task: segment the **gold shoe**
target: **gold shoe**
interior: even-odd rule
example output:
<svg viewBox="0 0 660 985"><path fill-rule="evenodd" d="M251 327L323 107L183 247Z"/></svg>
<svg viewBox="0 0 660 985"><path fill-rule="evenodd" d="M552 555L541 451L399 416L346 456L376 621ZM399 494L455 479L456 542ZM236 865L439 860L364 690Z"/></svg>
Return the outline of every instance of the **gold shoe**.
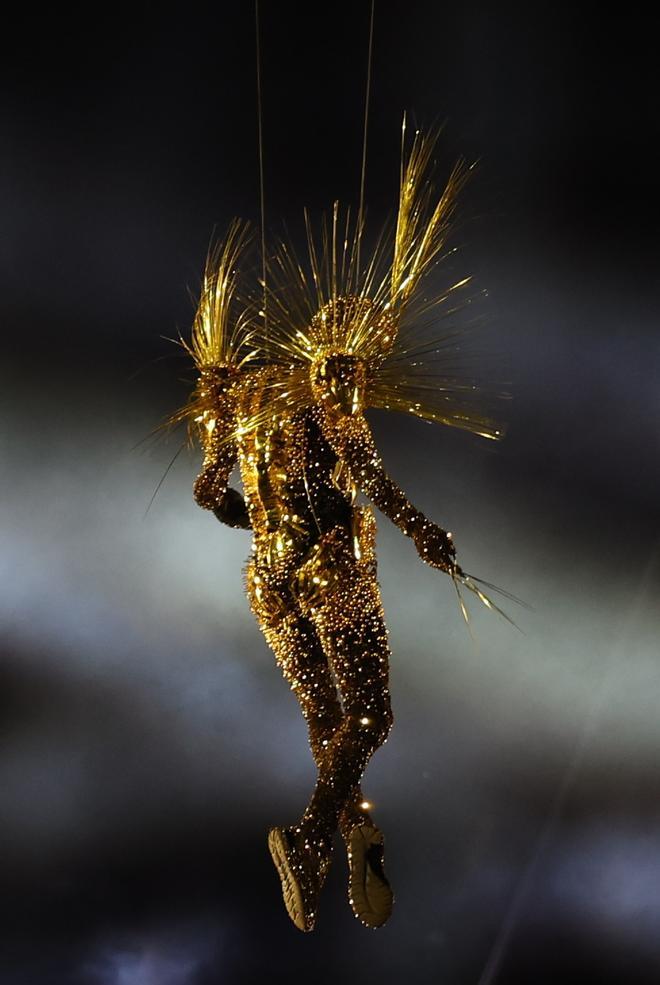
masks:
<svg viewBox="0 0 660 985"><path fill-rule="evenodd" d="M314 929L318 899L331 862L331 847L317 846L303 840L303 836L295 829L285 828L272 828L268 836L268 846L281 881L284 902L289 916L297 928L305 933Z"/></svg>
<svg viewBox="0 0 660 985"><path fill-rule="evenodd" d="M394 898L392 891L383 869L384 853L384 840L382 832L373 824L359 824L351 829L347 842L349 873L349 901L355 915L365 926L375 929L382 926L391 916Z"/></svg>

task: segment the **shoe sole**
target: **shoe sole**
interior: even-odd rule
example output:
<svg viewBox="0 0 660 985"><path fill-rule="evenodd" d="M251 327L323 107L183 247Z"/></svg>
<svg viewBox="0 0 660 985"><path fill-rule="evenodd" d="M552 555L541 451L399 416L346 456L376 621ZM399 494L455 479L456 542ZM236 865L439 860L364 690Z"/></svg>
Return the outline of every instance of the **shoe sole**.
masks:
<svg viewBox="0 0 660 985"><path fill-rule="evenodd" d="M279 828L272 828L268 836L268 846L274 863L281 881L283 898L287 913L296 927L303 932L310 932L315 924L306 916L302 892L288 856L289 847L287 838L283 830Z"/></svg>
<svg viewBox="0 0 660 985"><path fill-rule="evenodd" d="M392 913L394 898L389 882L375 870L368 860L368 852L371 847L383 848L383 835L377 828L367 825L359 825L350 833L348 851L349 873L349 901L355 915L367 928L376 929L384 925Z"/></svg>

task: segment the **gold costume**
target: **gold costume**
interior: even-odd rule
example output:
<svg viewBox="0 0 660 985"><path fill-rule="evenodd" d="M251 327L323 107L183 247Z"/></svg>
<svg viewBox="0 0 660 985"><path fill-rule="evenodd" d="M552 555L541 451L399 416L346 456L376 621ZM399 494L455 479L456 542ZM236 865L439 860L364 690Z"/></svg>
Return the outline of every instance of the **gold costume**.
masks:
<svg viewBox="0 0 660 985"><path fill-rule="evenodd" d="M338 827L349 851L349 899L356 914L369 927L381 926L391 912L392 894L382 869L382 835L371 819L359 785L368 760L387 737L393 722L388 685L389 648L376 571L374 513L357 499L362 494L412 539L423 560L492 604L457 564L451 535L420 513L385 472L363 411L370 406L397 409L497 439L500 433L494 423L471 406L475 383L452 374L447 357L456 348L453 332L434 342L435 368L428 362L429 338L413 336L424 313L441 308L466 279L436 297L419 297L419 283L444 254L455 197L469 170L459 163L439 197L427 178L435 138L416 136L402 172L397 224L390 242L382 238L364 265L360 265L361 217L354 225L335 208L330 228L323 224L319 244L309 230L308 270L299 262L291 246L281 243L269 260L269 282L263 297L239 291L238 262L248 237L246 227L235 221L225 241L209 258L190 349L199 372L198 386L181 416L188 418L204 452L203 468L195 483L195 501L229 525L252 529L254 546L245 574L250 605L305 718L318 775L314 791L296 826L272 829L268 844L280 875L288 912L300 930L314 927L318 897L330 862L332 838ZM229 487L231 472L239 465L244 496Z"/></svg>

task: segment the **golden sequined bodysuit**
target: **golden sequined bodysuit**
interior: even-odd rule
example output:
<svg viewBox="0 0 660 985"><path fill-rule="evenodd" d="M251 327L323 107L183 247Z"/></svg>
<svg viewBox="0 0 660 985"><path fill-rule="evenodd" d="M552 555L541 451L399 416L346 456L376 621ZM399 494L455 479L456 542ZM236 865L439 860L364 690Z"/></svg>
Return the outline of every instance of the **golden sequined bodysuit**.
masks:
<svg viewBox="0 0 660 985"><path fill-rule="evenodd" d="M319 771L316 789L301 822L315 838L329 840L339 822L346 838L353 826L366 818L359 783L368 759L385 738L392 723L388 689L388 645L376 575L374 548L375 521L370 510L355 505L356 489L349 471L324 432L324 410L314 407L287 420L278 419L239 442L239 453L243 481L254 537L254 553L247 570L247 588L253 610L285 676L297 698L309 728L310 745Z"/></svg>
<svg viewBox="0 0 660 985"><path fill-rule="evenodd" d="M355 503L361 490L418 544L439 534L451 553L445 533L416 510L384 471L364 416L339 416L317 404L295 414L263 419L261 426L248 428L245 423L256 418L272 371L265 369L245 373L235 389L236 445L228 444L219 476L217 448L212 450L207 463L213 474L202 471L196 489L209 477L215 497L222 499L234 464L239 461L253 541L253 554L247 568L247 588L252 608L286 678L297 697L309 729L310 744L318 770L317 786L300 823L313 841L327 842L339 823L344 837L366 817L359 781L370 757L386 738L392 723L388 684L389 647L376 573L375 518L370 508Z"/></svg>

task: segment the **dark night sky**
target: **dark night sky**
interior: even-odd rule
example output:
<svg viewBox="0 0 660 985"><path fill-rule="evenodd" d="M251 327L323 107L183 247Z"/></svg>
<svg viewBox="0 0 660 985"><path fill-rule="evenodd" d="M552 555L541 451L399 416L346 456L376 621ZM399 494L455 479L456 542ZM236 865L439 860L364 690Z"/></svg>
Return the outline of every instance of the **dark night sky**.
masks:
<svg viewBox="0 0 660 985"><path fill-rule="evenodd" d="M2 391L2 635L0 639L0 826L3 831L1 985L206 985L315 979L492 985L565 981L650 985L660 979L660 780L658 776L660 400L657 246L658 104L656 26L640 7L608 13L599 5L377 3L367 184L369 212L377 226L394 207L402 110L422 124L445 120L437 165L445 171L459 154L481 162L461 208L459 269L489 293L480 303L493 370L511 381L507 439L495 448L464 435L377 415L373 425L390 470L420 507L452 530L464 565L530 601L535 610L514 613L525 635L478 611L471 640L451 595L383 519L379 531L381 577L394 657L392 683L396 728L368 770L367 788L385 832L397 904L391 923L377 935L363 930L347 910L339 845L315 934L303 937L289 924L264 841L269 826L292 821L314 782L301 719L249 612L240 580L250 538L219 527L190 500L196 456L181 454L145 518L145 509L180 439L140 442L184 397L191 370L163 337L187 331L209 235L236 214L258 221L253 4L105 7L80 13L24 8L2 32L0 293L7 373ZM369 4L262 2L265 158L268 226L300 229L301 211L357 200Z"/></svg>

